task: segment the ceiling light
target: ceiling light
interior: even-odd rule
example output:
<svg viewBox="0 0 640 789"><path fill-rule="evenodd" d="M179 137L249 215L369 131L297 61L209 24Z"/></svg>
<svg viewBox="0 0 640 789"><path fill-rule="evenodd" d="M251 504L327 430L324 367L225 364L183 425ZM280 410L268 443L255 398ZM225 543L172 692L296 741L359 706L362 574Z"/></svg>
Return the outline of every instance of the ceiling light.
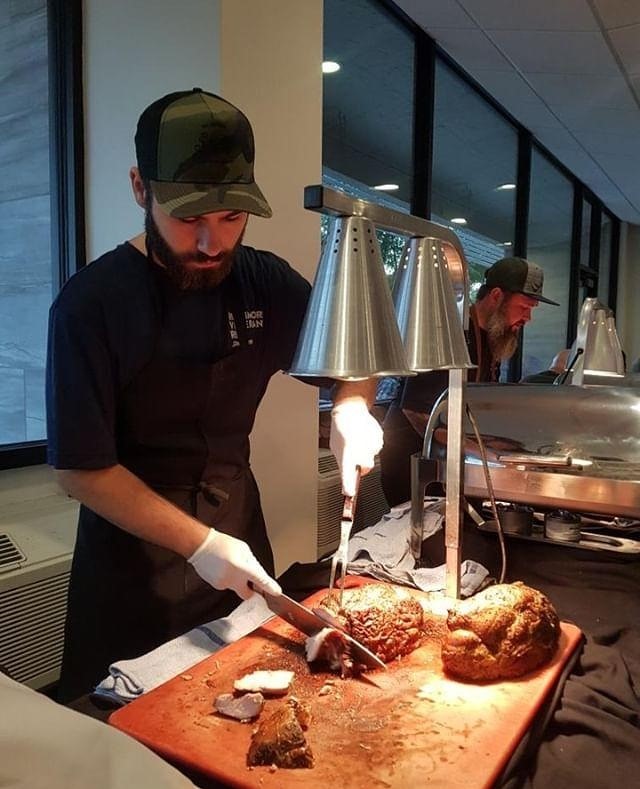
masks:
<svg viewBox="0 0 640 789"><path fill-rule="evenodd" d="M516 184L514 183L506 183L499 185L496 190L512 190L516 188Z"/></svg>
<svg viewBox="0 0 640 789"><path fill-rule="evenodd" d="M399 189L399 185L391 183L385 183L383 184L377 185L373 187L375 190L384 191L394 191Z"/></svg>
<svg viewBox="0 0 640 789"><path fill-rule="evenodd" d="M326 74L334 73L340 70L341 67L340 64L334 61L323 61L322 66L322 72Z"/></svg>
<svg viewBox="0 0 640 789"><path fill-rule="evenodd" d="M451 223L461 225L465 225L467 224L467 220L465 218L461 217L455 217L450 220Z"/></svg>
<svg viewBox="0 0 640 789"><path fill-rule="evenodd" d="M512 246L512 242L508 241L506 242L502 242L501 245L505 247L508 247Z"/></svg>

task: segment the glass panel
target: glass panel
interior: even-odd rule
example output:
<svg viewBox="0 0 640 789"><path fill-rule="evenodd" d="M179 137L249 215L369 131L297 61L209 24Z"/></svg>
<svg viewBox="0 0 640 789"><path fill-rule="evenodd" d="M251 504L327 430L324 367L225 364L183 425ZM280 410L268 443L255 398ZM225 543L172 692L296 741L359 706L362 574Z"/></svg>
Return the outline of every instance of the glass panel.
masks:
<svg viewBox="0 0 640 789"><path fill-rule="evenodd" d="M524 329L522 375L529 375L549 368L554 357L566 344L569 297L573 203L573 184L539 152L534 148L532 155L527 257L544 269L544 295L560 303L559 307L542 303L534 310L533 319Z"/></svg>
<svg viewBox="0 0 640 789"><path fill-rule="evenodd" d="M453 229L460 238L470 266L472 301L480 285L484 270L496 260L510 254L514 240L517 161L517 134L514 128L479 95L439 59L436 63L433 156L432 219Z"/></svg>
<svg viewBox="0 0 640 789"><path fill-rule="evenodd" d="M324 60L339 64L339 70L323 75L323 182L327 185L404 212L409 213L413 184L413 102L414 80L414 39L411 33L377 3L370 0L324 0ZM373 189L384 184L390 188L384 191Z"/></svg>
<svg viewBox="0 0 640 789"><path fill-rule="evenodd" d="M601 301L615 309L615 305L609 305L609 282L611 263L612 225L611 217L604 212L601 216L600 246L599 253L599 265L598 296Z"/></svg>
<svg viewBox="0 0 640 789"><path fill-rule="evenodd" d="M580 266L590 267L590 237L591 225L592 207L589 201L583 200L582 211L582 217L580 243Z"/></svg>
<svg viewBox="0 0 640 789"><path fill-rule="evenodd" d="M0 123L0 161L2 165L2 178L0 182L0 236L2 240L2 277L0 281L0 444L10 444L44 439L45 435L44 404L44 374L48 310L52 293L52 278L50 236L47 14L45 0L24 3L3 3L3 22L0 28L0 49L3 54L3 77L0 81L0 104L3 108Z"/></svg>

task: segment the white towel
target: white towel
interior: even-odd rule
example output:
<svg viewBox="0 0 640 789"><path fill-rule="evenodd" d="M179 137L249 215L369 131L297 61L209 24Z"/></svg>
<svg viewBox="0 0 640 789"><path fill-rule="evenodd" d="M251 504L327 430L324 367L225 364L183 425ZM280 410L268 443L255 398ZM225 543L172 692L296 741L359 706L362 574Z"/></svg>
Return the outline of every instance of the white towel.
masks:
<svg viewBox="0 0 640 789"><path fill-rule="evenodd" d="M353 535L350 540L348 556L349 560L347 569L349 573L367 575L378 579L415 587L428 592L445 591L446 568L444 564L434 568L416 568L415 561L410 549L410 515L411 503L407 502L394 508L375 525ZM426 498L423 513L423 539L429 538L443 527L444 498ZM461 594L468 597L477 590L489 574L486 568L472 560L465 560L461 567Z"/></svg>
<svg viewBox="0 0 640 789"><path fill-rule="evenodd" d="M95 687L94 695L123 704L136 698L186 670L227 645L254 630L273 615L260 595L255 593L251 598L243 602L226 617L201 625L137 658L119 661L109 666L109 675Z"/></svg>

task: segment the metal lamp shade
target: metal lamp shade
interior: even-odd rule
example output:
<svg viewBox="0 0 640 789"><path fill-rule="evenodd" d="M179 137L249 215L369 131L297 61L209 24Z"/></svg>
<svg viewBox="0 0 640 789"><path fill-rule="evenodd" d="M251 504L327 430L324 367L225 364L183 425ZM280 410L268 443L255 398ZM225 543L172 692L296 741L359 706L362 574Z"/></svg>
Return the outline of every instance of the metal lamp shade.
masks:
<svg viewBox="0 0 640 789"><path fill-rule="evenodd" d="M333 220L322 253L293 363L289 373L293 375L354 380L377 376L411 375L396 320L391 295L386 278L373 222L362 217L342 216Z"/></svg>
<svg viewBox="0 0 640 789"><path fill-rule="evenodd" d="M611 309L592 296L583 302L579 319L577 335L574 347L583 349L583 353L578 359L572 371L571 382L578 385L591 382L590 378L622 377L624 373L624 360Z"/></svg>
<svg viewBox="0 0 640 789"><path fill-rule="evenodd" d="M475 367L470 360L460 315L442 243L435 238L410 238L404 251L398 283L394 289L396 314L410 369L417 371L423 371L443 369L466 369Z"/></svg>
<svg viewBox="0 0 640 789"><path fill-rule="evenodd" d="M609 343L611 348L611 354L615 361L615 370L618 375L624 375L625 371L625 362L621 344L618 335L613 315L609 315L607 318L607 323Z"/></svg>

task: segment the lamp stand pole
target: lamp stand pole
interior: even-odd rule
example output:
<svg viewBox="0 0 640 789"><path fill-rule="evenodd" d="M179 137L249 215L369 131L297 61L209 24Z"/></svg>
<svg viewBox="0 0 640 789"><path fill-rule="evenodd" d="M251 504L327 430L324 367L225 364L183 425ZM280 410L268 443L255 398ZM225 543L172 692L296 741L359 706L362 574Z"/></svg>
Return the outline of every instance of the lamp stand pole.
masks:
<svg viewBox="0 0 640 789"><path fill-rule="evenodd" d="M466 369L450 369L449 375L447 426L446 494L445 513L445 528L446 596L455 599L460 599L460 573L462 557L462 498L464 486L463 442L464 438L464 393L467 374Z"/></svg>

